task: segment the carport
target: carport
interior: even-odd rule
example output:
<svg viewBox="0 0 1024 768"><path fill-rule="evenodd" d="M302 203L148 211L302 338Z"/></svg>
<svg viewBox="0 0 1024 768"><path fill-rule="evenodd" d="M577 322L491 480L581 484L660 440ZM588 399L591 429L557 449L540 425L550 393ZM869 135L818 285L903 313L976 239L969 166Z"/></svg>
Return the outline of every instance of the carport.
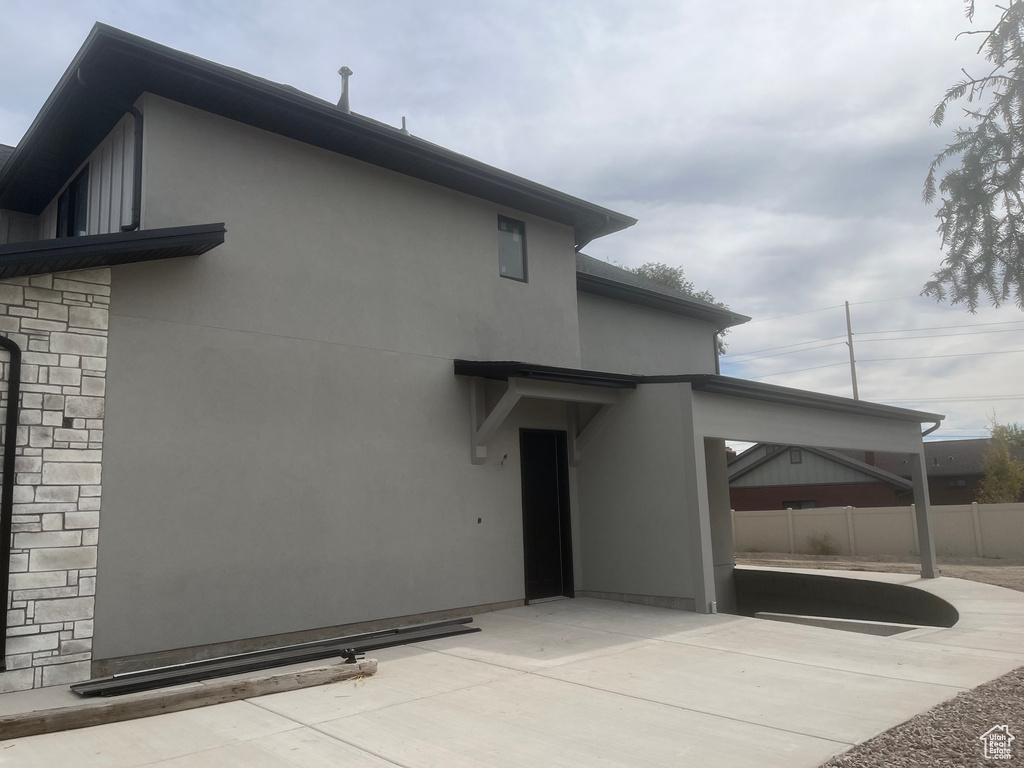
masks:
<svg viewBox="0 0 1024 768"><path fill-rule="evenodd" d="M470 451L472 463L482 463L487 457L487 442L523 397L564 401L567 411L568 480L572 522L563 524L564 537L572 537L573 587L560 593L710 613L734 611L733 546L725 440L735 440L907 454L911 469L923 578L937 577L925 466L923 437L936 429L944 416L711 374L668 376L629 375L501 361L458 361L455 374L470 377ZM483 379L506 382L506 388L487 410L482 385Z"/></svg>
<svg viewBox="0 0 1024 768"><path fill-rule="evenodd" d="M714 375L683 377L677 382L684 405L692 413L694 477L697 492L694 501L702 532L701 571L697 576L706 605L715 600L715 585L728 590L731 579L732 547L731 520L728 509L728 482L723 443L724 439L907 454L911 470L922 578L933 578L938 575L933 541L923 438L938 427L944 416L935 414ZM728 552L723 551L728 538Z"/></svg>

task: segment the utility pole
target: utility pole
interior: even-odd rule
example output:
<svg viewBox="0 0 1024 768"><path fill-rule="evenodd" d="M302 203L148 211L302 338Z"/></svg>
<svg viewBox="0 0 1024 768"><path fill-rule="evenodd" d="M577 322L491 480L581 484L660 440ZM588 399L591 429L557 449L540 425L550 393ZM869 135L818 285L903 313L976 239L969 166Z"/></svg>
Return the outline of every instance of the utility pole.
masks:
<svg viewBox="0 0 1024 768"><path fill-rule="evenodd" d="M850 364L853 395L854 400L859 400L855 355L854 350L852 328L850 308L850 304L847 300L845 304L847 331L847 342L849 349Z"/></svg>

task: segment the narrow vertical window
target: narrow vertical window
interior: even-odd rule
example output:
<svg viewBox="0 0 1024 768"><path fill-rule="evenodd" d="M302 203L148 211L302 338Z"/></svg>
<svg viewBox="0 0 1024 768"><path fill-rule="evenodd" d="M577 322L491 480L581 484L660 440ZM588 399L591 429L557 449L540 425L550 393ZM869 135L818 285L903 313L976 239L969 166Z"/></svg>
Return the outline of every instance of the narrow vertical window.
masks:
<svg viewBox="0 0 1024 768"><path fill-rule="evenodd" d="M527 272L525 230L524 222L498 216L498 236L499 274L503 277L525 282L527 281Z"/></svg>
<svg viewBox="0 0 1024 768"><path fill-rule="evenodd" d="M790 448L790 464L798 464L802 463L802 454L801 449L797 448Z"/></svg>
<svg viewBox="0 0 1024 768"><path fill-rule="evenodd" d="M87 234L88 205L88 167L71 182L58 199L56 237L70 237L83 236Z"/></svg>

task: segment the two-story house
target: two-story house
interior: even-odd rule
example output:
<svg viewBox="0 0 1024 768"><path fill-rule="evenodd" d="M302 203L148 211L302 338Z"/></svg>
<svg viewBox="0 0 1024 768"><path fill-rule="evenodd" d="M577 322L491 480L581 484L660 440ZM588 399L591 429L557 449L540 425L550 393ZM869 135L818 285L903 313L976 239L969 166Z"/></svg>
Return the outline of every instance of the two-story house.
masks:
<svg viewBox="0 0 1024 768"><path fill-rule="evenodd" d="M97 24L18 145L0 154L0 332L5 417L0 568L7 604L0 691L40 687L123 670L500 608L551 597L585 595L705 612L731 608L732 545L724 438L899 451L922 463L921 425L942 417L718 376L715 334L745 317L651 284L579 252L589 241L634 225L632 218L498 170L313 96ZM933 576L925 488L917 483L924 573Z"/></svg>

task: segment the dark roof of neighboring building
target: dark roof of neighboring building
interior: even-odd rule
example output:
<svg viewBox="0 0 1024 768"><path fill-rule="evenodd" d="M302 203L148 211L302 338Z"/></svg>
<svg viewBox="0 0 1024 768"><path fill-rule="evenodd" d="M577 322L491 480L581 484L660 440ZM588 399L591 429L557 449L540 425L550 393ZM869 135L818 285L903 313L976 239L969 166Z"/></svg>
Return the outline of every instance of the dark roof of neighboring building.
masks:
<svg viewBox="0 0 1024 768"><path fill-rule="evenodd" d="M582 253L576 253L577 286L581 291L645 305L711 322L721 329L747 322L750 318L727 309L656 283L642 276Z"/></svg>
<svg viewBox="0 0 1024 768"><path fill-rule="evenodd" d="M4 144L0 144L0 168L2 168L9 156L13 153L14 147L9 146Z"/></svg>
<svg viewBox="0 0 1024 768"><path fill-rule="evenodd" d="M834 450L802 446L794 446L758 443L728 461L730 467L749 454L761 448L767 448L765 455L745 466L730 469L729 476L730 482L736 480L768 462L781 458L786 455L789 448L799 448L831 461L905 490L912 488L912 484L907 480L893 473L868 464Z"/></svg>
<svg viewBox="0 0 1024 768"><path fill-rule="evenodd" d="M985 454L991 441L990 437L973 439L941 440L925 442L924 448L928 476L982 475ZM879 453L876 457L876 466L897 474L909 476L910 469L903 456Z"/></svg>
<svg viewBox="0 0 1024 768"><path fill-rule="evenodd" d="M0 167L0 207L37 215L144 91L435 184L573 227L578 248L596 238L632 226L637 220L465 157L375 120L340 110L336 105L285 86L150 41L97 22L6 164Z"/></svg>

